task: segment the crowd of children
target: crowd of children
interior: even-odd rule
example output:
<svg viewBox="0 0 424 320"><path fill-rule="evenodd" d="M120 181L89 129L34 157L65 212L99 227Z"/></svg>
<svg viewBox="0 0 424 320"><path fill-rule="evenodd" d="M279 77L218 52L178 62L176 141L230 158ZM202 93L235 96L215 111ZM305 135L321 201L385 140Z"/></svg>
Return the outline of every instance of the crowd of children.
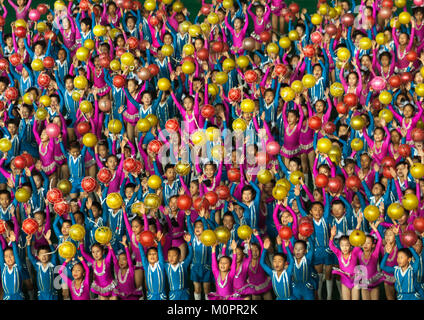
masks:
<svg viewBox="0 0 424 320"><path fill-rule="evenodd" d="M31 0L8 0L13 12L0 0L0 54L0 242L1 295L3 300L251 300L380 300L424 300L423 258L424 214L424 124L423 120L424 74L424 0L320 0L312 11L281 0L205 0L197 14L177 0L58 1L31 7ZM6 33L5 19L12 20L10 33Z"/></svg>

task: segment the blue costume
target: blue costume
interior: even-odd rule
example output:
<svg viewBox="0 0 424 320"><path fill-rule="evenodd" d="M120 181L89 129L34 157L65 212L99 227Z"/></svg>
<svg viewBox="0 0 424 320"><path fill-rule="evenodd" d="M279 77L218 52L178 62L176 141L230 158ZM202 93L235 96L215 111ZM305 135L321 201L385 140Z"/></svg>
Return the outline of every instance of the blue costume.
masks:
<svg viewBox="0 0 424 320"><path fill-rule="evenodd" d="M22 292L23 272L23 268L18 252L17 246L14 241L12 244L14 259L15 257L15 263L10 269L6 264L4 258L4 251L0 245L0 265L2 285L4 292L3 300L25 300Z"/></svg>
<svg viewBox="0 0 424 320"><path fill-rule="evenodd" d="M188 266L190 265L193 255L193 251L191 243L188 243L188 254L184 261L178 263L175 267L169 263L165 263L166 273L168 278L169 288L169 300L189 300L188 277Z"/></svg>

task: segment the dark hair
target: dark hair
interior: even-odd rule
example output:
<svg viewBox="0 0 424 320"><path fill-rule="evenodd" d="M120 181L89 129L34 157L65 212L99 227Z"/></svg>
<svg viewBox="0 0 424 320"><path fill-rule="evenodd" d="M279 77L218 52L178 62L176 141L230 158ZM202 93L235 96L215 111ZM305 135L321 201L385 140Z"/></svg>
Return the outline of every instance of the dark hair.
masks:
<svg viewBox="0 0 424 320"><path fill-rule="evenodd" d="M346 209L346 207L343 201L339 199L337 199L333 201L331 205L331 206L338 205L342 205L344 209L345 207Z"/></svg>
<svg viewBox="0 0 424 320"><path fill-rule="evenodd" d="M78 149L80 152L81 148L81 147L78 141L73 141L70 143L69 150L74 149Z"/></svg>
<svg viewBox="0 0 424 320"><path fill-rule="evenodd" d="M50 251L50 247L46 245L44 245L40 246L37 250L37 254L38 256L41 250L45 250L49 252Z"/></svg>
<svg viewBox="0 0 424 320"><path fill-rule="evenodd" d="M125 190L127 190L127 188L134 188L137 186L135 184L130 182L131 183L127 183L125 186Z"/></svg>
<svg viewBox="0 0 424 320"><path fill-rule="evenodd" d="M402 248L398 250L398 253L402 253L401 252L405 254L408 258L412 258L412 254L409 248Z"/></svg>
<svg viewBox="0 0 424 320"><path fill-rule="evenodd" d="M104 250L103 246L98 243L94 243L91 247L91 251L94 247L98 247L101 251L105 251Z"/></svg>
<svg viewBox="0 0 424 320"><path fill-rule="evenodd" d="M279 252L278 252L274 254L274 258L276 257L280 257L285 261L287 261L287 257L286 254Z"/></svg>
<svg viewBox="0 0 424 320"><path fill-rule="evenodd" d="M175 165L171 163L170 163L166 164L166 165L164 169L165 172L170 169L174 169L175 167Z"/></svg>
<svg viewBox="0 0 424 320"><path fill-rule="evenodd" d="M147 255L148 255L150 251L156 251L156 253L158 253L158 249L155 247L150 247L147 251Z"/></svg>
<svg viewBox="0 0 424 320"><path fill-rule="evenodd" d="M168 249L168 253L171 251L175 251L179 257L181 254L181 252L180 248L176 247L172 247Z"/></svg>
<svg viewBox="0 0 424 320"><path fill-rule="evenodd" d="M4 194L8 196L9 200L11 200L11 193L7 190L0 190L0 195L3 195Z"/></svg>
<svg viewBox="0 0 424 320"><path fill-rule="evenodd" d="M346 235L344 235L340 237L339 242L339 243L343 240L345 240L349 242L350 244L349 237Z"/></svg>
<svg viewBox="0 0 424 320"><path fill-rule="evenodd" d="M297 245L295 244L299 243L303 245L305 250L307 249L307 245L306 241L302 240L299 240L295 241L294 245Z"/></svg>
<svg viewBox="0 0 424 320"><path fill-rule="evenodd" d="M86 18L81 19L81 24L84 23L90 30L91 28L91 22L92 24L91 18L88 17Z"/></svg>

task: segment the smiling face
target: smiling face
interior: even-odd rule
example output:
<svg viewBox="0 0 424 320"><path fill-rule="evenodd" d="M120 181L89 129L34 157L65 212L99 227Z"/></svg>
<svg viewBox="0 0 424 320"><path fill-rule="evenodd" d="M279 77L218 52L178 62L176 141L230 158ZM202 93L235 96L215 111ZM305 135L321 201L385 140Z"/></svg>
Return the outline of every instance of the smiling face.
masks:
<svg viewBox="0 0 424 320"><path fill-rule="evenodd" d="M83 279L84 273L85 272L83 268L80 264L76 264L72 269L72 275L75 280L79 280Z"/></svg>
<svg viewBox="0 0 424 320"><path fill-rule="evenodd" d="M231 266L231 262L229 258L227 257L223 257L219 260L218 267L220 272L227 272L229 271Z"/></svg>
<svg viewBox="0 0 424 320"><path fill-rule="evenodd" d="M48 263L49 261L50 255L48 253L49 251L44 249L40 249L38 253L38 258L41 263Z"/></svg>
<svg viewBox="0 0 424 320"><path fill-rule="evenodd" d="M93 258L97 261L101 260L103 257L103 251L100 247L96 246L93 246L91 251L92 253Z"/></svg>
<svg viewBox="0 0 424 320"><path fill-rule="evenodd" d="M4 251L4 260L6 264L8 267L12 267L15 263L15 258L12 249L8 249Z"/></svg>
<svg viewBox="0 0 424 320"><path fill-rule="evenodd" d="M340 246L341 252L345 255L349 254L351 250L351 245L349 241L350 240L344 239L343 238L340 242Z"/></svg>
<svg viewBox="0 0 424 320"><path fill-rule="evenodd" d="M121 253L119 256L118 261L119 267L122 269L126 269L128 266L128 262L127 257L125 253Z"/></svg>

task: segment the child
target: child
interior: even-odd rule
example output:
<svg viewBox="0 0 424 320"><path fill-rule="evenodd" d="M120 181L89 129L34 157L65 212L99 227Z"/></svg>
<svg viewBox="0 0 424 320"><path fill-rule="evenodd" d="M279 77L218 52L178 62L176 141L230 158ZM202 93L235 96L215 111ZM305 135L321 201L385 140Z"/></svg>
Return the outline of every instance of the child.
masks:
<svg viewBox="0 0 424 320"><path fill-rule="evenodd" d="M67 267L71 259L66 259L59 270L59 274L63 280L71 290L70 292L72 300L90 300L90 281L89 283L90 275L89 268L85 261L83 257L79 257L80 263L76 263L71 267L73 280L70 279L64 271Z"/></svg>
<svg viewBox="0 0 424 320"><path fill-rule="evenodd" d="M0 245L0 268L2 275L1 280L4 293L3 300L24 300L24 296L22 290L23 274L22 263L19 257L16 239L14 234L10 234L9 239L12 244L12 248L8 247L4 250Z"/></svg>

